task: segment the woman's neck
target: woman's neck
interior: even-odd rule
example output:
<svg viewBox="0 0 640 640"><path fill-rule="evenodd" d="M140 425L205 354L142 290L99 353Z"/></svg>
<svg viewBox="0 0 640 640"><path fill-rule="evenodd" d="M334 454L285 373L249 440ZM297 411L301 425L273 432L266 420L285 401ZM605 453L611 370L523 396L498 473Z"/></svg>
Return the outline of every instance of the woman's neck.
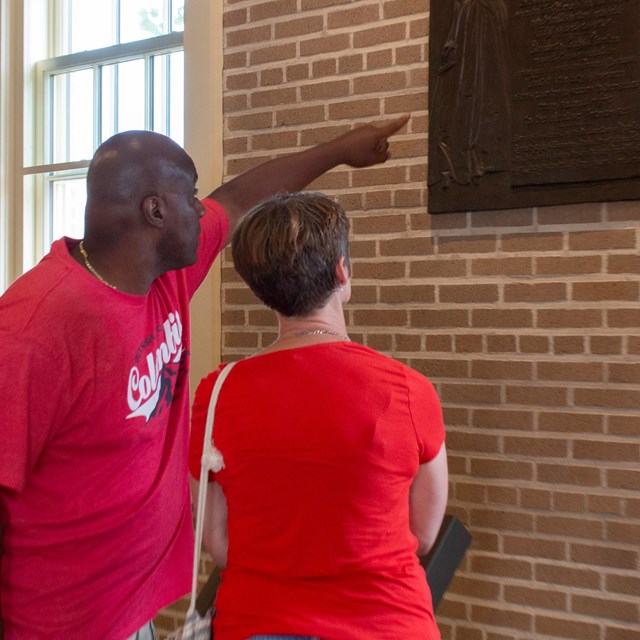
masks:
<svg viewBox="0 0 640 640"><path fill-rule="evenodd" d="M287 317L277 314L278 324L278 335L273 343L258 353L262 354L269 352L289 349L316 344L341 341L350 341L347 331L341 304L334 304L330 301L325 307L310 315L302 318L298 317Z"/></svg>

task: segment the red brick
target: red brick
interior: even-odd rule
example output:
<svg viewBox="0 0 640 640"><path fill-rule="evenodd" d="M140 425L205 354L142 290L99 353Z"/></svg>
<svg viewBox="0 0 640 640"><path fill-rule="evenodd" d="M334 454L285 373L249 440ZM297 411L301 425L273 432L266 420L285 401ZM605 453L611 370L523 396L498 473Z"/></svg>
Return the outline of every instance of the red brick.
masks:
<svg viewBox="0 0 640 640"><path fill-rule="evenodd" d="M491 625L505 627L516 630L528 631L531 627L533 616L529 613L525 613L515 610L511 610L506 605L499 608L476 605L472 605L472 609L471 620L487 625Z"/></svg>
<svg viewBox="0 0 640 640"><path fill-rule="evenodd" d="M572 286L572 299L578 301L638 301L640 288L638 282L620 281L608 281L606 282L594 282L574 283Z"/></svg>
<svg viewBox="0 0 640 640"><path fill-rule="evenodd" d="M458 329L462 327L469 326L469 311L458 309L445 310L439 309L430 309L426 310L410 310L410 325L415 328L440 329L447 328L454 329Z"/></svg>
<svg viewBox="0 0 640 640"><path fill-rule="evenodd" d="M526 257L520 257L514 258L502 257L500 258L485 258L472 260L471 265L471 273L474 275L497 276L502 275L515 276L530 275L532 272L532 258Z"/></svg>
<svg viewBox="0 0 640 640"><path fill-rule="evenodd" d="M466 404L494 405L499 403L501 394L499 385L477 384L458 384L448 383L443 385L442 390L442 400L448 402Z"/></svg>
<svg viewBox="0 0 640 640"><path fill-rule="evenodd" d="M437 379L448 378L466 378L468 374L468 366L466 362L447 359L448 360L441 360L430 358L427 360L423 360L415 364L415 368L424 375L429 378Z"/></svg>
<svg viewBox="0 0 640 640"><path fill-rule="evenodd" d="M538 379L543 380L577 382L600 382L604 380L604 364L595 362L539 362L536 364Z"/></svg>
<svg viewBox="0 0 640 640"><path fill-rule="evenodd" d="M623 489L636 491L640 490L640 470L634 469L626 469L622 470L610 469L606 472L607 478L607 486L618 489Z"/></svg>
<svg viewBox="0 0 640 640"><path fill-rule="evenodd" d="M453 336L454 342L454 350L458 353L478 353L482 352L483 344L483 340L481 335L467 334L459 335Z"/></svg>
<svg viewBox="0 0 640 640"><path fill-rule="evenodd" d="M524 328L531 327L533 322L533 314L531 310L527 309L474 309L472 312L473 325L478 328L482 327L499 328Z"/></svg>
<svg viewBox="0 0 640 640"><path fill-rule="evenodd" d="M539 427L541 431L548 431L566 433L601 433L604 429L604 420L602 415L598 414L571 412L545 412L539 416Z"/></svg>
<svg viewBox="0 0 640 640"><path fill-rule="evenodd" d="M637 640L638 636L638 627L635 623L625 627L619 626L607 626L605 630L605 640Z"/></svg>
<svg viewBox="0 0 640 640"><path fill-rule="evenodd" d="M310 33L322 31L323 25L323 20L322 16L312 16L293 19L281 20L276 21L274 25L276 39L285 38L292 38L310 34ZM272 26L268 24L269 28Z"/></svg>
<svg viewBox="0 0 640 640"><path fill-rule="evenodd" d="M382 280L390 280L404 277L405 269L404 263L400 262L386 262L382 265L377 262L369 262L359 261L357 262L352 262L352 274L356 282L367 279Z"/></svg>
<svg viewBox="0 0 640 640"><path fill-rule="evenodd" d="M640 600L640 574L632 574L624 573L622 574L608 574L606 577L606 590L609 592L618 593L626 596L630 596Z"/></svg>
<svg viewBox="0 0 640 640"><path fill-rule="evenodd" d="M249 50L249 61L251 66L255 66L263 64L285 61L293 58L296 54L296 46L294 42L285 44L273 45Z"/></svg>
<svg viewBox="0 0 640 640"><path fill-rule="evenodd" d="M522 252L561 251L563 247L563 238L561 233L539 233L535 234L530 233L522 234L504 235L501 242L501 248L503 252Z"/></svg>
<svg viewBox="0 0 640 640"><path fill-rule="evenodd" d="M540 207L538 213L538 220L539 224L544 225L573 224L598 223L602 221L604 213L604 205L600 203L581 203L579 204L573 204L557 206L550 206Z"/></svg>
<svg viewBox="0 0 640 640"><path fill-rule="evenodd" d="M452 337L448 335L440 335L436 334L434 335L425 335L425 346L427 351L436 352L451 352Z"/></svg>
<svg viewBox="0 0 640 640"><path fill-rule="evenodd" d="M448 236L438 237L438 253L472 254L477 253L493 253L496 249L496 238L492 236L476 236L472 237Z"/></svg>
<svg viewBox="0 0 640 640"><path fill-rule="evenodd" d="M574 393L575 406L586 406L604 408L610 409L615 408L640 410L640 395L636 388L626 390L611 388L606 389L602 388L577 388Z"/></svg>
<svg viewBox="0 0 640 640"><path fill-rule="evenodd" d="M520 436L504 436L504 453L511 456L526 456L537 460L540 458L563 458L567 457L568 451L568 444L565 439L551 439L544 437L535 438Z"/></svg>
<svg viewBox="0 0 640 640"><path fill-rule="evenodd" d="M640 273L640 255L636 253L634 254L613 254L607 256L607 272L610 274L631 274L636 275Z"/></svg>
<svg viewBox="0 0 640 640"><path fill-rule="evenodd" d="M569 276L601 273L603 268L603 260L602 256L596 255L581 255L579 256L546 256L535 259L535 274L545 276L556 276L560 275Z"/></svg>
<svg viewBox="0 0 640 640"><path fill-rule="evenodd" d="M576 459L585 460L620 462L640 462L640 444L636 443L610 442L605 441L581 440L573 441L573 454Z"/></svg>
<svg viewBox="0 0 640 640"><path fill-rule="evenodd" d="M404 21L400 23L390 24L379 27L374 27L354 33L353 36L353 48L359 48L376 46L393 42L405 42L407 31Z"/></svg>
<svg viewBox="0 0 640 640"><path fill-rule="evenodd" d="M506 402L521 405L532 405L538 407L552 407L565 406L567 403L567 389L564 387L552 387L540 385L531 386L527 385L508 385L506 389Z"/></svg>
<svg viewBox="0 0 640 640"><path fill-rule="evenodd" d="M533 225L533 210L529 209L516 209L512 210L486 211L471 212L471 223L472 227L498 227L502 228L509 227L527 227Z"/></svg>
<svg viewBox="0 0 640 640"><path fill-rule="evenodd" d="M519 348L522 353L527 353L532 354L536 353L541 354L549 353L549 338L546 336L537 336L534 335L530 336L519 336Z"/></svg>
<svg viewBox="0 0 640 640"><path fill-rule="evenodd" d="M514 335L506 335L499 334L495 335L487 335L487 351L490 353L509 353L517 351L517 337Z"/></svg>
<svg viewBox="0 0 640 640"><path fill-rule="evenodd" d="M545 328L549 329L554 328L599 328L604 326L604 322L603 311L599 309L540 309L537 313L537 326L540 328Z"/></svg>
<svg viewBox="0 0 640 640"><path fill-rule="evenodd" d="M563 565L557 563L538 563L535 567L535 580L539 582L551 585L555 588L559 586L576 587L580 589L599 589L601 580L600 577L600 569L596 570Z"/></svg>
<svg viewBox="0 0 640 640"><path fill-rule="evenodd" d="M589 336L590 353L598 355L621 355L623 352L623 344L621 336Z"/></svg>
<svg viewBox="0 0 640 640"><path fill-rule="evenodd" d="M563 561L567 559L566 545L564 542L527 536L518 536L510 534L504 536L504 553L508 556L522 556L540 559Z"/></svg>
<svg viewBox="0 0 640 640"><path fill-rule="evenodd" d="M450 278L461 277L466 275L466 261L453 259L451 260L441 259L439 260L413 260L409 262L410 268L409 276L413 278L420 278L424 277L433 278L443 277Z"/></svg>
<svg viewBox="0 0 640 640"><path fill-rule="evenodd" d="M557 590L506 585L505 588L505 600L510 603L527 607L534 607L537 609L550 609L563 611L567 609L568 603L567 595Z"/></svg>
<svg viewBox="0 0 640 640"><path fill-rule="evenodd" d="M586 336L555 336L552 338L553 348L553 353L565 355L568 354L581 354L586 352Z"/></svg>
<svg viewBox="0 0 640 640"><path fill-rule="evenodd" d="M473 574L477 576L484 575L496 576L502 578L514 578L522 580L529 579L533 576L532 563L526 560L518 560L509 558L488 556L477 553L471 559L471 567Z"/></svg>
<svg viewBox="0 0 640 640"><path fill-rule="evenodd" d="M511 380L531 380L533 371L533 364L529 362L504 360L473 360L471 363L471 377L478 379Z"/></svg>
<svg viewBox="0 0 640 640"><path fill-rule="evenodd" d="M613 435L637 437L639 429L638 424L638 414L634 415L615 415L609 416L608 421L609 427L608 432Z"/></svg>
<svg viewBox="0 0 640 640"><path fill-rule="evenodd" d="M478 285L442 285L438 286L439 298L440 303L485 303L496 302L499 298L497 285Z"/></svg>
<svg viewBox="0 0 640 640"><path fill-rule="evenodd" d="M402 90L406 85L406 77L404 73L394 71L387 73L380 73L373 75L369 75L357 78L353 82L353 90L359 95L374 93L378 94L386 92Z"/></svg>
<svg viewBox="0 0 640 640"><path fill-rule="evenodd" d="M609 251L617 249L631 249L636 247L635 235L635 231L624 229L575 232L569 234L569 248L573 251Z"/></svg>
<svg viewBox="0 0 640 640"><path fill-rule="evenodd" d="M591 466L583 466L572 464L559 464L555 463L551 464L537 463L537 478L539 482L547 483L557 485L570 485L588 487L586 486L595 487L601 486L601 475L599 470Z"/></svg>
<svg viewBox="0 0 640 640"><path fill-rule="evenodd" d="M535 630L544 637L559 637L584 640L600 640L600 628L598 624L594 622L585 622L577 620L573 617L569 618L559 618L537 615L535 621Z"/></svg>
<svg viewBox="0 0 640 640"><path fill-rule="evenodd" d="M564 283L534 283L530 284L507 284L504 288L504 299L506 303L517 302L535 303L542 302L559 302L567 300L567 285Z"/></svg>
<svg viewBox="0 0 640 640"><path fill-rule="evenodd" d="M512 409L487 409L477 408L473 410L473 422L476 428L514 430L523 431L523 430L530 431L533 429L533 417L530 412L522 411L516 411Z"/></svg>
<svg viewBox="0 0 640 640"><path fill-rule="evenodd" d="M264 20L271 18L276 18L281 19L283 16L297 13L297 4L296 0L273 0L269 2L263 2L255 4L249 8L249 17L252 22Z"/></svg>
<svg viewBox="0 0 640 640"><path fill-rule="evenodd" d="M610 328L628 328L637 329L640 325L640 309L635 306L631 308L621 309L608 309L606 313L607 323Z"/></svg>
<svg viewBox="0 0 640 640"><path fill-rule="evenodd" d="M491 478L509 480L532 480L534 476L534 465L530 462L509 460L498 458L475 458L471 460L471 472L474 477Z"/></svg>
<svg viewBox="0 0 640 640"><path fill-rule="evenodd" d="M632 571L636 569L639 555L637 551L632 551L616 548L611 545L603 546L588 545L573 543L571 546L570 558L574 562L585 565L592 565L604 567L611 569L627 570Z"/></svg>

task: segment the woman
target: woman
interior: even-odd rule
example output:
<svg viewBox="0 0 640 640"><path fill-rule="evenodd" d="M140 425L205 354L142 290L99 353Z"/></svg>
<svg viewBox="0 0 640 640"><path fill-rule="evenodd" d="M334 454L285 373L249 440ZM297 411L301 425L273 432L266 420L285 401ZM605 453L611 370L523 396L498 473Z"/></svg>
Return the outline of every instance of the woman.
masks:
<svg viewBox="0 0 640 640"><path fill-rule="evenodd" d="M216 410L213 439L226 464L209 485L204 541L216 564L225 568L216 601L215 640L282 637L321 638L325 640L427 640L439 638L426 579L416 554L426 553L433 544L444 514L447 496L447 468L441 407L429 380L402 364L348 339L342 307L350 298L348 243L349 223L341 206L322 194L302 193L276 196L253 209L240 224L231 244L235 267L254 293L277 314L279 332L273 344L236 365L223 385ZM191 474L198 479L206 412L218 369L202 381L195 395L192 423Z"/></svg>

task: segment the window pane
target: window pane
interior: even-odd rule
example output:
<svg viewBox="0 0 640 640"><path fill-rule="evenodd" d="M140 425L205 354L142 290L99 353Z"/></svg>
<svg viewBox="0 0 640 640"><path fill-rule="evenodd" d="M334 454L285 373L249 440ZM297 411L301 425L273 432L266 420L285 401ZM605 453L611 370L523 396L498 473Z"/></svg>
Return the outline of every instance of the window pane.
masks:
<svg viewBox="0 0 640 640"><path fill-rule="evenodd" d="M100 68L100 94L101 98L100 127L100 142L104 141L116 133L116 93L117 65L105 65Z"/></svg>
<svg viewBox="0 0 640 640"><path fill-rule="evenodd" d="M163 0L127 0L121 2L120 27L120 39L121 43L135 41L169 33L169 26L165 10L167 3Z"/></svg>
<svg viewBox="0 0 640 640"><path fill-rule="evenodd" d="M63 32L61 54L74 53L87 50L92 50L117 44L147 39L172 32L184 31L184 0L63 0Z"/></svg>
<svg viewBox="0 0 640 640"><path fill-rule="evenodd" d="M64 53L75 53L81 51L96 49L117 44L116 21L116 0L68 0L70 14L67 18L67 24L70 24L70 37L66 39L69 43Z"/></svg>
<svg viewBox="0 0 640 640"><path fill-rule="evenodd" d="M93 69L88 69L70 74L70 100L69 107L70 129L70 149L69 160L88 159L92 157L94 145L93 128L94 99L93 80Z"/></svg>
<svg viewBox="0 0 640 640"><path fill-rule="evenodd" d="M184 81L184 58L183 51L153 56L153 130L169 136L179 144L183 146L184 134L184 97L183 93Z"/></svg>
<svg viewBox="0 0 640 640"><path fill-rule="evenodd" d="M132 129L145 129L145 62L143 58L117 64L117 132Z"/></svg>
<svg viewBox="0 0 640 640"><path fill-rule="evenodd" d="M172 31L176 32L180 31L184 31L184 0L174 0L172 3Z"/></svg>
<svg viewBox="0 0 640 640"><path fill-rule="evenodd" d="M52 88L52 105L53 109L52 128L52 151L51 156L53 162L65 162L91 158L93 150L93 69L87 69L58 75L53 77Z"/></svg>
<svg viewBox="0 0 640 640"><path fill-rule="evenodd" d="M175 141L183 147L184 144L184 51L181 51L170 54L170 83L169 87L170 113L170 127L168 135Z"/></svg>
<svg viewBox="0 0 640 640"><path fill-rule="evenodd" d="M82 238L84 234L84 211L86 200L86 177L76 177L53 179L50 184L52 224L51 223L52 240L65 236L76 238Z"/></svg>
<svg viewBox="0 0 640 640"><path fill-rule="evenodd" d="M68 126L69 122L68 113L69 91L69 74L52 76L51 97L52 110L51 127L51 162L64 162L68 157Z"/></svg>
<svg viewBox="0 0 640 640"><path fill-rule="evenodd" d="M152 60L153 68L153 111L152 126L153 130L168 136L169 130L169 103L168 99L169 91L169 54L153 56Z"/></svg>

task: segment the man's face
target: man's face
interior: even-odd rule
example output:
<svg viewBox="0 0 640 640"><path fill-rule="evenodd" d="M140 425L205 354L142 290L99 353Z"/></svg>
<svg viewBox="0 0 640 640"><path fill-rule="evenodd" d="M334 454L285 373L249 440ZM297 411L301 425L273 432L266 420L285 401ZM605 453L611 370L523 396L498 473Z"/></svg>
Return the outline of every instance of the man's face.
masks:
<svg viewBox="0 0 640 640"><path fill-rule="evenodd" d="M167 222L163 241L161 247L161 257L170 269L178 269L191 265L196 262L200 231L200 219L204 214L205 210L197 195L196 180L195 176L185 176L172 181L163 194L164 203L167 208Z"/></svg>

